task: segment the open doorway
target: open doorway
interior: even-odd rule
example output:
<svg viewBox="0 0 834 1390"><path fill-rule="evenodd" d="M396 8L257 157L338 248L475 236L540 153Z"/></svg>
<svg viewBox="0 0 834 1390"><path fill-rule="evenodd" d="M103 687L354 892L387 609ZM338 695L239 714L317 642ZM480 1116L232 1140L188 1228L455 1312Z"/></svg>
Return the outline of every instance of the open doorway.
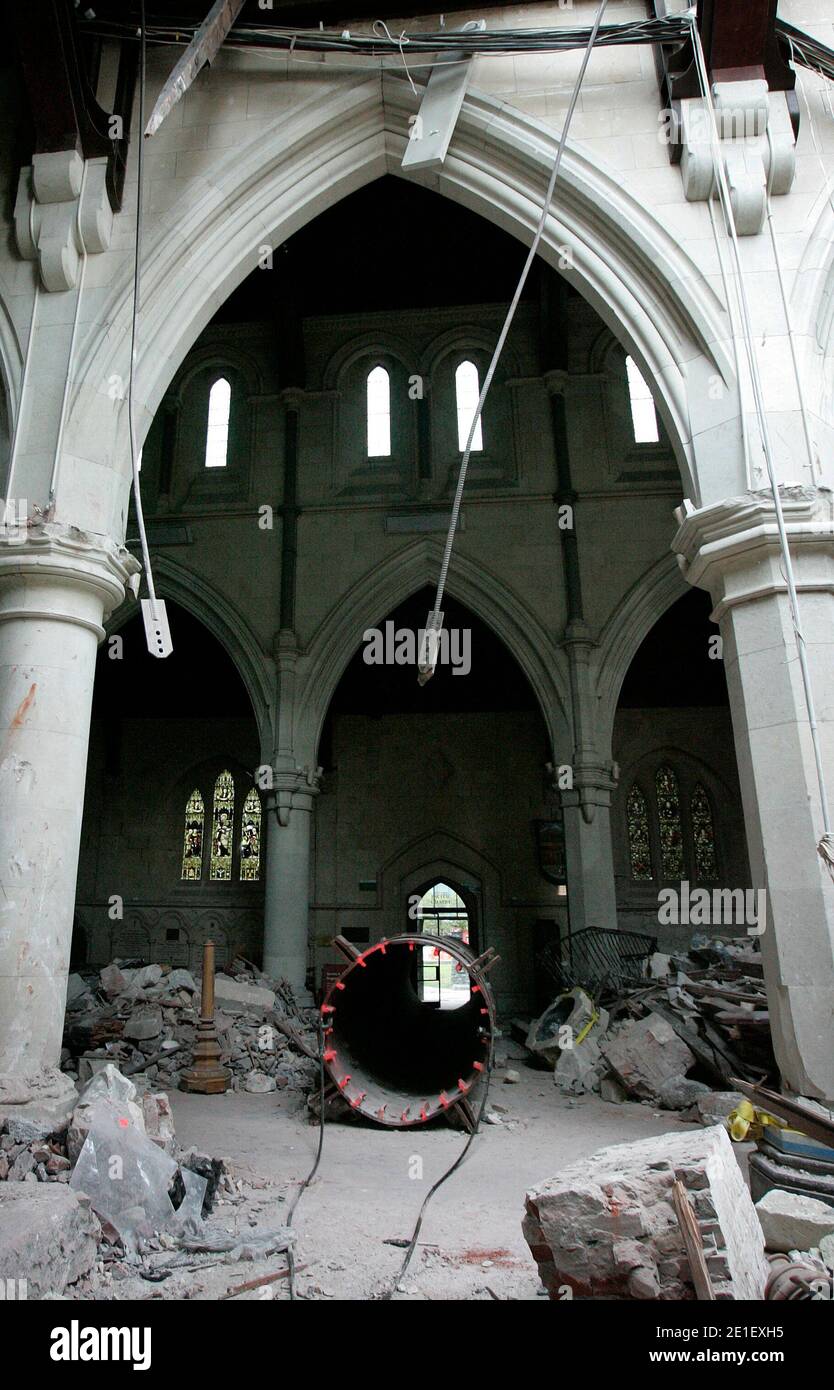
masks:
<svg viewBox="0 0 834 1390"><path fill-rule="evenodd" d="M461 963L438 946L423 946L419 968L418 991L421 1002L443 1009L454 1009L469 1001L469 974ZM465 945L470 945L470 928L469 915L465 902L449 884L438 880L422 895L419 908L421 932L425 935L441 938L450 935Z"/></svg>

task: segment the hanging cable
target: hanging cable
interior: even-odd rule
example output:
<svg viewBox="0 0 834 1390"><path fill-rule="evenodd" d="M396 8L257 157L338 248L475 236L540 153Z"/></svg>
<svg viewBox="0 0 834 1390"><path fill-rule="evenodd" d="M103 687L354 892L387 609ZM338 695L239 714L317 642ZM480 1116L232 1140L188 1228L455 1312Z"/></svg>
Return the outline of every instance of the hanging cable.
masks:
<svg viewBox="0 0 834 1390"><path fill-rule="evenodd" d="M299 1187L290 1206L285 1225L291 1230L294 1217L302 1196L312 1182L319 1167L323 1151L325 1116L325 1098L324 1041L321 1020L319 1015L318 1026L319 1099L319 1133L317 1149L313 1165L308 1174ZM292 1302L297 1299L296 1284L296 1271L293 1247L290 1242L287 1249L289 1298Z"/></svg>
<svg viewBox="0 0 834 1390"><path fill-rule="evenodd" d="M143 183L143 142L146 78L146 43L145 0L140 0L140 63L139 86L139 117L137 151L136 227L134 249L133 293L128 388L128 420L134 499L141 548L150 598L155 607L157 601L147 541L142 502L134 414L134 387L137 353L137 330L141 285L141 250Z"/></svg>
<svg viewBox="0 0 834 1390"><path fill-rule="evenodd" d="M775 471L763 389L756 350L737 229L721 151L716 113L709 82L709 76L695 12L688 13L701 95L709 116L713 165L734 262L745 347L782 553L787 591L800 668L817 776L823 832L816 849L834 878L834 837L831 832L830 814L813 691L808 664L805 639L802 627L792 561L779 488Z"/></svg>
<svg viewBox="0 0 834 1390"><path fill-rule="evenodd" d="M786 291L782 263L774 223L771 197L768 189L766 200L766 213L780 293L790 349L792 363L798 396L812 484L819 481L819 472L812 439L806 398L797 353L789 302Z"/></svg>
<svg viewBox="0 0 834 1390"><path fill-rule="evenodd" d="M148 651L156 658L166 658L173 650L165 602L156 595L145 525L140 483L139 454L137 447L134 406L134 389L137 360L137 329L141 292L141 251L144 180L143 133L145 126L146 62L146 41L145 0L140 0L140 56L136 210L136 227L134 247L133 288L128 386L127 395L130 450L136 518L149 598L140 601Z"/></svg>
<svg viewBox="0 0 834 1390"><path fill-rule="evenodd" d="M432 675L436 665L439 634L442 627L442 604L472 445L487 396L525 285L541 241L559 173L572 119L587 68L601 25L608 0L600 0L595 20L588 36L587 43L566 112L554 162L543 201L541 212L532 242L483 382L471 422L461 462L436 592L434 608L428 617L419 664L418 682L423 685Z"/></svg>

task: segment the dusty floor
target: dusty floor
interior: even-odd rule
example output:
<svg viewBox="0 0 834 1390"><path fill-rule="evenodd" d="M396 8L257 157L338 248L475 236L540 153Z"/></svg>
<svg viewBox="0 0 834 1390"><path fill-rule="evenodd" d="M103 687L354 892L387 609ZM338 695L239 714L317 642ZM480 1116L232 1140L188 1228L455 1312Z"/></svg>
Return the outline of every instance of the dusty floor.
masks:
<svg viewBox="0 0 834 1390"><path fill-rule="evenodd" d="M433 1198L424 1221L419 1246L397 1298L470 1300L497 1298L536 1299L542 1287L521 1231L524 1191L565 1165L608 1144L691 1128L672 1114L637 1104L615 1105L590 1096L569 1100L557 1094L548 1073L529 1069L509 1045L510 1063L521 1074L518 1084L504 1084L501 1064L493 1077L489 1107L501 1109L501 1125L483 1125L465 1162ZM404 1252L385 1241L410 1237L425 1192L461 1150L466 1135L446 1128L391 1132L352 1124L328 1123L320 1171L300 1203L295 1222L297 1230L298 1295L313 1299L368 1299L384 1295L395 1283ZM228 1158L243 1189L239 1198L222 1201L209 1222L211 1230L223 1228L245 1233L282 1226L288 1201L312 1165L319 1134L299 1093L245 1094L203 1097L174 1092L171 1097L179 1144ZM286 1256L278 1253L258 1262L216 1263L209 1269L180 1269L159 1284L120 1268L94 1277L79 1294L95 1298L217 1298L234 1286L285 1267ZM286 1280L241 1297L287 1298ZM162 1252L151 1261L156 1269L183 1258L180 1252Z"/></svg>

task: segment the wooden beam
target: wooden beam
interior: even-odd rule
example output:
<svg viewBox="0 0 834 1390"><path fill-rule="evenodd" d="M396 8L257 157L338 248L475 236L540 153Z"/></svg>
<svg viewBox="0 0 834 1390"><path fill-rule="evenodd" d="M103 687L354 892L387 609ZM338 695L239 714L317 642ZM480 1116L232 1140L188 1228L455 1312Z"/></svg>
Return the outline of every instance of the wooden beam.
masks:
<svg viewBox="0 0 834 1390"><path fill-rule="evenodd" d="M170 74L159 95L144 132L145 137L152 136L172 109L189 89L202 68L214 58L225 40L244 4L244 0L216 0L211 10L195 33L192 40Z"/></svg>

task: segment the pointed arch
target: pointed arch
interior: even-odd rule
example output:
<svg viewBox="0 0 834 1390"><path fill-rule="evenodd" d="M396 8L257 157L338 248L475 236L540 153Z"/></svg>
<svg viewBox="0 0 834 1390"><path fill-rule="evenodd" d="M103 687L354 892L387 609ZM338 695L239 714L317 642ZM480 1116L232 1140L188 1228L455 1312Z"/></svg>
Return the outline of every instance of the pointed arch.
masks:
<svg viewBox="0 0 834 1390"><path fill-rule="evenodd" d="M153 562L156 587L161 597L173 600L199 620L219 641L233 662L247 690L258 729L262 758L267 761L272 755L272 726L271 709L274 687L274 670L272 660L266 654L243 614L227 597L202 577L164 554L155 554ZM136 600L123 603L107 624L108 635L118 631L140 611Z"/></svg>
<svg viewBox="0 0 834 1390"><path fill-rule="evenodd" d="M282 109L279 117L236 146L218 150L208 170L186 182L174 206L148 217L143 250L143 343L134 385L140 443L177 368L215 310L257 264L265 241L276 246L325 208L386 172L409 178L400 167L416 102L407 84L391 74L364 82L338 85ZM657 404L676 454L686 492L698 505L704 503L695 466L695 440L704 426L704 384L717 373L735 395L734 369L726 338L726 315L710 282L677 240L595 160L569 143L541 247L541 257L569 280L607 322L654 387ZM526 244L536 223L559 133L524 112L473 90L464 99L447 161L434 175L438 191L490 219ZM74 479L74 488L86 501L76 523L94 531L118 532L129 482L124 412L114 418L112 431L100 430L97 404L114 372L124 375L128 361L132 277L126 256L117 282L103 305L74 385L66 445L79 470L100 479L102 468L116 474L110 490ZM572 265L564 267L564 244L572 245ZM195 273L195 247L199 247L199 273ZM730 484L722 477L722 497Z"/></svg>
<svg viewBox="0 0 834 1390"><path fill-rule="evenodd" d="M313 763L326 713L340 678L368 628L377 626L393 609L425 585L436 581L442 556L442 544L435 540L420 539L383 561L365 575L335 603L298 660L294 747L298 756ZM458 553L450 572L446 591L491 627L518 663L536 695L552 747L562 742L569 688L564 653L528 606L509 587L470 558Z"/></svg>

